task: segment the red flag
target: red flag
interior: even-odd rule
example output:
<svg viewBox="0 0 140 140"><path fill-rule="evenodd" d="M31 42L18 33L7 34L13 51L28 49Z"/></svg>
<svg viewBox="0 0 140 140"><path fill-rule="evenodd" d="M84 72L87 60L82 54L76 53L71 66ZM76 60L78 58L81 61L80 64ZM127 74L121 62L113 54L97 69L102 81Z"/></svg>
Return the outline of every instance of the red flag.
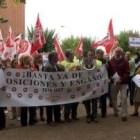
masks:
<svg viewBox="0 0 140 140"><path fill-rule="evenodd" d="M41 48L42 48L42 47L46 42L42 27L42 25L40 21L39 14L38 15L36 23L35 30L33 37L33 41L31 51L31 55Z"/></svg>
<svg viewBox="0 0 140 140"><path fill-rule="evenodd" d="M112 22L112 19L111 19L109 24L108 31L108 36L110 36L110 38L114 38L114 34Z"/></svg>
<svg viewBox="0 0 140 140"><path fill-rule="evenodd" d="M0 56L1 56L4 50L4 44L5 46L4 42L1 31L0 29Z"/></svg>
<svg viewBox="0 0 140 140"><path fill-rule="evenodd" d="M33 53L35 54L32 55L32 58L36 58L34 57L39 54L38 53L37 51Z"/></svg>
<svg viewBox="0 0 140 140"><path fill-rule="evenodd" d="M14 40L14 37L13 36L11 27L9 27L8 37L7 38L5 48L2 56L4 60L5 59L6 59L10 57L10 58L14 58L14 56L16 53L16 44Z"/></svg>
<svg viewBox="0 0 140 140"><path fill-rule="evenodd" d="M31 45L29 41L27 40L29 39L25 39L23 46L19 49L19 58L23 55L30 55L31 47Z"/></svg>
<svg viewBox="0 0 140 140"><path fill-rule="evenodd" d="M112 20L111 18L108 28L107 36L101 40L91 45L93 47L104 46L106 48L106 52L109 54L113 46L116 42L116 37L114 35L112 21Z"/></svg>
<svg viewBox="0 0 140 140"><path fill-rule="evenodd" d="M83 52L83 40L82 37L79 41L79 43L77 47L75 52L81 56L82 56Z"/></svg>
<svg viewBox="0 0 140 140"><path fill-rule="evenodd" d="M19 51L20 47L21 49L21 34L19 35L14 39L16 46L16 52L18 55Z"/></svg>
<svg viewBox="0 0 140 140"><path fill-rule="evenodd" d="M9 27L8 37L7 38L6 43L6 47L13 48L11 47L15 47L15 43L14 38L13 36L11 27Z"/></svg>
<svg viewBox="0 0 140 140"><path fill-rule="evenodd" d="M54 41L55 49L58 54L59 60L60 62L65 60L65 57L63 52L58 42L56 37L55 36Z"/></svg>

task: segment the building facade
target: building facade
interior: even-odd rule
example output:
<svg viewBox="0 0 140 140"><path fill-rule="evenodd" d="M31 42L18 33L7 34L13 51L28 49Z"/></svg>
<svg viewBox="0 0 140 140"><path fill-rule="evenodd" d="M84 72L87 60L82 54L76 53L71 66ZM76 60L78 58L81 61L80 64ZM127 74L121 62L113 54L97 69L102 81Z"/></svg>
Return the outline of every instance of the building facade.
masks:
<svg viewBox="0 0 140 140"><path fill-rule="evenodd" d="M13 35L16 37L17 35L22 34L24 35L25 33L25 4L21 3L19 5L15 5L13 2L13 0L6 0L7 6L7 8L3 9L4 8L0 8L0 17L5 17L3 18L8 19L8 22L4 23L0 23L0 28L2 32L2 35L4 39L4 41L7 37L9 26L11 26Z"/></svg>

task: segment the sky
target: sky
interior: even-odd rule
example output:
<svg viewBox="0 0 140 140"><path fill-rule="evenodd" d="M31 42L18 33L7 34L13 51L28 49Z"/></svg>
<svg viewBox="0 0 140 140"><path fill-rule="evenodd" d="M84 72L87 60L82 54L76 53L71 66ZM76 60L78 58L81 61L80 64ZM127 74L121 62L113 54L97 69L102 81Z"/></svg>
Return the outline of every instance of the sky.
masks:
<svg viewBox="0 0 140 140"><path fill-rule="evenodd" d="M63 39L67 37L72 35L75 36L84 36L96 38L96 40L99 40L106 36L107 32L108 25L111 18L113 19L114 34L118 34L120 31L133 29L134 30L140 31L140 1L138 0L33 0L27 0L27 2L25 8L25 25L30 27L30 25L31 25L35 26L37 15L39 12L41 22L44 29L45 28L54 29L57 31L55 32L59 34L60 39Z"/></svg>

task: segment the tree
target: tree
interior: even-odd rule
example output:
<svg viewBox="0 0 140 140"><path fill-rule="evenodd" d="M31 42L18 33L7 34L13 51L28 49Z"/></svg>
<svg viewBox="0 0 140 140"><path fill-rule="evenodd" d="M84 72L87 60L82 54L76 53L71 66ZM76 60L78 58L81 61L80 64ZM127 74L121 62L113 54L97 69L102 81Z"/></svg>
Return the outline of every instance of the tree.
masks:
<svg viewBox="0 0 140 140"><path fill-rule="evenodd" d="M139 32L138 31L128 30L129 31L123 30L125 31L121 31L117 36L118 42L118 46L123 48L124 52L129 51L133 54L134 53L134 49L129 47L129 40L128 39L129 35L130 35L134 34L139 36Z"/></svg>
<svg viewBox="0 0 140 140"><path fill-rule="evenodd" d="M44 35L45 35L46 42L43 46L39 51L40 52L49 52L55 50L54 41L53 37L54 39L54 36L57 36L57 34L55 34L55 30L54 29L50 29L46 28L44 31ZM35 29L32 25L31 28L27 27L27 36L30 41L32 41L33 37L33 32L34 34Z"/></svg>
<svg viewBox="0 0 140 140"><path fill-rule="evenodd" d="M0 8L7 8L6 0L0 0ZM25 5L26 1L27 0L13 0L14 5L15 4L24 3Z"/></svg>
<svg viewBox="0 0 140 140"><path fill-rule="evenodd" d="M27 29L27 36L29 41L32 41L33 37L33 34L35 30L33 26L31 25L30 29L28 26Z"/></svg>
<svg viewBox="0 0 140 140"><path fill-rule="evenodd" d="M42 49L39 50L39 52L50 52L54 50L55 50L54 40L54 36L57 36L57 34L55 34L55 30L53 29L47 29L49 28L45 29L44 33L45 35L46 42L43 46Z"/></svg>
<svg viewBox="0 0 140 140"><path fill-rule="evenodd" d="M61 46L63 51L67 50L65 49L70 49L74 51L75 51L76 48L79 42L79 38L77 37L71 36L67 38L66 38L63 40L62 41Z"/></svg>
<svg viewBox="0 0 140 140"><path fill-rule="evenodd" d="M95 42L95 39L93 39L89 37L84 37L83 39L84 47L83 45L84 51L83 56L86 57L87 55L88 50L92 49L91 46L91 44Z"/></svg>
<svg viewBox="0 0 140 140"><path fill-rule="evenodd" d="M79 41L79 39L81 38L72 36L67 38L63 40L62 41L61 46L64 52L66 49L70 49L74 51L75 51L78 45ZM84 48L83 56L86 57L87 53L88 50L91 49L91 44L96 40L89 37L83 37L83 50Z"/></svg>
<svg viewBox="0 0 140 140"><path fill-rule="evenodd" d="M25 5L26 1L27 0L13 0L13 1L15 4L24 3Z"/></svg>

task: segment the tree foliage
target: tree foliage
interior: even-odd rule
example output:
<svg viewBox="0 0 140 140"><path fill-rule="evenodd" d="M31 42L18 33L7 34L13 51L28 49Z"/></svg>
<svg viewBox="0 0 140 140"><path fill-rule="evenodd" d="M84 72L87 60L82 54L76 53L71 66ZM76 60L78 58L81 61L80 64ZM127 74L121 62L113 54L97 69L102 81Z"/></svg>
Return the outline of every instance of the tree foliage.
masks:
<svg viewBox="0 0 140 140"><path fill-rule="evenodd" d="M81 38L72 36L67 38L63 40L62 41L61 46L64 52L66 49L71 49L72 51L73 49L74 53L78 45L80 39ZM91 50L91 45L94 41L95 40L89 37L83 37L83 50L84 48L83 56L85 57L87 54L87 52L90 48Z"/></svg>
<svg viewBox="0 0 140 140"><path fill-rule="evenodd" d="M61 46L63 51L67 50L65 49L70 49L74 51L75 51L76 48L79 42L79 38L77 37L71 36L67 38L66 37L63 41L62 39Z"/></svg>
<svg viewBox="0 0 140 140"><path fill-rule="evenodd" d="M0 17L0 23L4 23L8 22L8 19L2 18L4 17Z"/></svg>
<svg viewBox="0 0 140 140"><path fill-rule="evenodd" d="M25 5L26 1L27 0L13 0L13 1L15 4L24 3Z"/></svg>
<svg viewBox="0 0 140 140"><path fill-rule="evenodd" d="M39 52L50 52L54 50L55 50L54 40L54 36L57 36L57 34L55 34L55 30L54 29L50 29L46 28L44 32L45 36L46 42L43 46L42 49L39 50Z"/></svg>
<svg viewBox="0 0 140 140"><path fill-rule="evenodd" d="M134 53L134 49L130 47L129 46L129 35L135 35L139 36L139 32L138 31L128 30L127 31L125 30L123 31L121 31L117 36L118 42L118 46L123 48L124 52L129 51L133 54Z"/></svg>
<svg viewBox="0 0 140 140"><path fill-rule="evenodd" d="M7 6L5 0L0 0L0 8L7 8Z"/></svg>
<svg viewBox="0 0 140 140"><path fill-rule="evenodd" d="M32 41L33 37L33 34L35 30L35 28L31 25L30 29L27 25L27 37L29 41Z"/></svg>
<svg viewBox="0 0 140 140"><path fill-rule="evenodd" d="M7 5L6 0L0 0L0 8L7 8ZM24 3L25 5L26 1L27 0L13 0L13 3L19 5L17 4Z"/></svg>
<svg viewBox="0 0 140 140"><path fill-rule="evenodd" d="M88 50L92 49L91 48L91 44L95 42L95 39L93 39L89 37L84 37L83 40L84 47L83 45L84 51L83 56L86 57L87 55Z"/></svg>

